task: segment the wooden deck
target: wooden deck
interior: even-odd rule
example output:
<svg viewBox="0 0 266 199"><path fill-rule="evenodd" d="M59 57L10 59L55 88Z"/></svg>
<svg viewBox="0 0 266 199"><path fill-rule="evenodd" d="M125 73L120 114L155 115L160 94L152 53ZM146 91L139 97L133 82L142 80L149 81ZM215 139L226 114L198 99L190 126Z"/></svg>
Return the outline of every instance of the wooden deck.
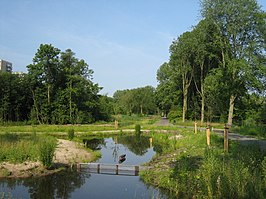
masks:
<svg viewBox="0 0 266 199"><path fill-rule="evenodd" d="M139 175L139 171L147 169L148 167L136 165L132 165L116 164L95 163L80 163L78 164L77 165L77 169L80 171L85 171L91 173L105 174L114 175L122 175L133 176L137 176Z"/></svg>

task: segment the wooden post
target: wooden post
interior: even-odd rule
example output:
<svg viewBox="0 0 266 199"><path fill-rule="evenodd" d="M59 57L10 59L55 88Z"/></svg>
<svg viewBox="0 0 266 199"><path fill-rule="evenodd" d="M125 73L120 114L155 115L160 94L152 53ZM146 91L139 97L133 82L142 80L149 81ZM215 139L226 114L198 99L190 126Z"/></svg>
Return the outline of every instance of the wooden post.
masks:
<svg viewBox="0 0 266 199"><path fill-rule="evenodd" d="M206 130L206 131L207 145L210 146L210 128L208 124Z"/></svg>
<svg viewBox="0 0 266 199"><path fill-rule="evenodd" d="M195 120L194 133L197 134L197 122Z"/></svg>
<svg viewBox="0 0 266 199"><path fill-rule="evenodd" d="M153 138L149 138L150 146L151 149L153 145L152 146L153 140Z"/></svg>
<svg viewBox="0 0 266 199"><path fill-rule="evenodd" d="M115 120L115 129L118 129L118 122L119 121Z"/></svg>
<svg viewBox="0 0 266 199"><path fill-rule="evenodd" d="M118 164L116 164L116 175L118 175Z"/></svg>
<svg viewBox="0 0 266 199"><path fill-rule="evenodd" d="M100 164L97 164L97 173L100 173Z"/></svg>
<svg viewBox="0 0 266 199"><path fill-rule="evenodd" d="M135 166L135 176L138 176L139 172L139 166Z"/></svg>
<svg viewBox="0 0 266 199"><path fill-rule="evenodd" d="M225 123L224 130L224 151L227 152L228 152L228 148L229 144L228 139L228 130L229 132L228 128L229 129Z"/></svg>

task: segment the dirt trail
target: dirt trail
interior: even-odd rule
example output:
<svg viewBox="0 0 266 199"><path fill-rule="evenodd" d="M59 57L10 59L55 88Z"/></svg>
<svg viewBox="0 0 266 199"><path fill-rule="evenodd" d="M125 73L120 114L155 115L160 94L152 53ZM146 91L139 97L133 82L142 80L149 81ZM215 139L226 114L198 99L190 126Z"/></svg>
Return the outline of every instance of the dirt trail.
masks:
<svg viewBox="0 0 266 199"><path fill-rule="evenodd" d="M92 157L92 156L89 152L84 149L82 149L82 147L81 143L79 143L67 140L62 139L58 139L58 145L57 145L54 157L54 163L64 164L68 164L67 165L76 163L80 162L89 161Z"/></svg>

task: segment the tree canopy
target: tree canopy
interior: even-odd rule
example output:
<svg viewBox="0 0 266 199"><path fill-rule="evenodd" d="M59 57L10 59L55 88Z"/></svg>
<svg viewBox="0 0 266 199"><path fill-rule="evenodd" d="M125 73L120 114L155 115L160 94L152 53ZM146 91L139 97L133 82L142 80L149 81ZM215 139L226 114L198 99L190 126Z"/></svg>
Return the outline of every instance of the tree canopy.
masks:
<svg viewBox="0 0 266 199"><path fill-rule="evenodd" d="M234 117L240 120L238 116L239 113L234 111L239 109L246 97L252 94L257 95L259 100L265 98L265 83L266 75L265 52L266 21L265 14L255 0L245 0L241 1L237 0L224 1L216 0L203 0L201 3L202 20L190 31L182 34L176 39L172 43L170 47L170 58L168 63L164 63L158 71L157 76L159 84L156 90L157 103L162 110L169 112L170 107L182 106L182 120L189 119L201 119L202 124L206 120L210 121L214 119L222 122L226 122L231 125Z"/></svg>
<svg viewBox="0 0 266 199"><path fill-rule="evenodd" d="M89 123L99 120L107 120L111 119L111 112L110 108L102 108L109 103L108 98L98 94L101 89L98 84L92 81L93 70L89 68L88 64L83 60L75 57L75 53L68 49L64 52L55 47L50 44L41 44L33 59L33 63L28 65L28 74L18 75L7 73L0 73L1 89L1 95L0 97L2 102L0 107L1 121L30 121L34 123L44 124Z"/></svg>

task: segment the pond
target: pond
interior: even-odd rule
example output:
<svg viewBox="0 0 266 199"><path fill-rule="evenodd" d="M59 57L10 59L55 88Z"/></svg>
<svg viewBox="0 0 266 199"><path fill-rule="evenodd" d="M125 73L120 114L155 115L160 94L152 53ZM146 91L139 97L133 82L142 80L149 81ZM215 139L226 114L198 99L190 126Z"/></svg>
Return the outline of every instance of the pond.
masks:
<svg viewBox="0 0 266 199"><path fill-rule="evenodd" d="M19 179L0 179L0 197L4 192L6 198L77 198L91 198L95 199L100 198L108 199L119 198L134 199L143 198L169 198L159 190L151 186L146 185L140 180L139 176L111 175L93 173L83 170L79 171L73 170L75 171L64 171L48 176L35 178ZM119 158L122 154L126 155L122 165L140 165L151 160L151 159L156 153L153 149L152 143L149 137L143 136L139 137L133 136L115 136L117 137L101 138L88 138L82 139L85 145L90 148L101 151L102 157L96 162L111 164L119 164Z"/></svg>

